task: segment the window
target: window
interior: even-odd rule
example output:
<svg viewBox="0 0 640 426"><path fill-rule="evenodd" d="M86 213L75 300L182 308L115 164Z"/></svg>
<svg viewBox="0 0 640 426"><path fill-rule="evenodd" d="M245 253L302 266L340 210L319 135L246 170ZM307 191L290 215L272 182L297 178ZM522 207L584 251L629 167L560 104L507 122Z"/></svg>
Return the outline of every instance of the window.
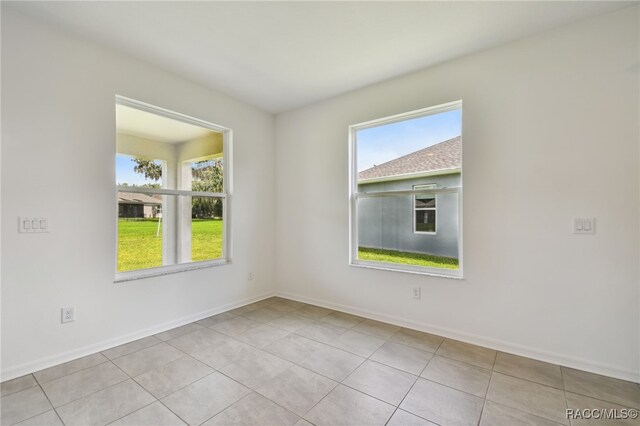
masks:
<svg viewBox="0 0 640 426"><path fill-rule="evenodd" d="M414 233L436 233L437 220L436 201L436 194L430 195L414 195ZM434 189L438 186L435 184L430 184L426 185L414 185L413 190L430 189Z"/></svg>
<svg viewBox="0 0 640 426"><path fill-rule="evenodd" d="M462 232L461 209L462 183L462 101L447 104L354 125L349 127L350 166L350 265L460 278L462 274Z"/></svg>
<svg viewBox="0 0 640 426"><path fill-rule="evenodd" d="M231 130L226 128L126 98L116 96L116 175L117 197L117 252L116 281L121 281L229 263L229 225L230 159Z"/></svg>

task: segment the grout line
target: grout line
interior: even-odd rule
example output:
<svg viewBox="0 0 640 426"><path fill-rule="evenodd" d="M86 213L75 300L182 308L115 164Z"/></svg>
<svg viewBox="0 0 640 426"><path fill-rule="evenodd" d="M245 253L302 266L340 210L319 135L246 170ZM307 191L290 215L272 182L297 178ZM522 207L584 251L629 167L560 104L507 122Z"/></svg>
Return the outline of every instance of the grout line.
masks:
<svg viewBox="0 0 640 426"><path fill-rule="evenodd" d="M192 324L198 325L197 329L176 336L172 336L171 339L161 340L154 335L145 337L138 340L154 337L159 341L151 345L138 349L126 354L110 360L104 353L112 348L85 356L88 357L99 353L105 360L94 365L74 371L44 383L50 383L103 364L109 361L128 378L154 397L155 401L142 407L113 421L116 421L140 410L156 402L160 402L167 409L183 421L185 421L161 401L144 388L136 379L125 372L116 364L113 361L146 349L165 343L175 349L184 354L184 357L188 357L199 363L203 364L214 370L210 373L201 377L163 397L164 398L169 396L216 372L218 372L229 379L252 391L249 394L239 399L215 414L214 417L245 398L252 393L258 394L290 412L290 410L255 390L241 383L209 365L195 358L190 354L172 345L171 341L188 335L204 329L210 329L224 336L249 345L257 350L288 362L292 365L284 371L275 376L274 379L289 370L294 365L312 373L329 379L336 384L333 388L301 416L296 413L292 413L301 418L302 418L318 405L340 385L395 407L393 412L387 421L388 422L400 408L400 406L413 389L420 379L426 380L433 383L479 398L478 396L462 390L440 383L425 378L421 376L436 355L459 362L474 367L490 371L491 375L483 401L483 405L478 422L481 421L487 401L496 402L486 398L488 393L494 374L500 374L542 386L563 391L565 402L565 407L568 406L566 385L562 366L560 368L563 386L563 390L554 387L527 379L500 372L495 371L495 367L499 351L495 351L492 366L490 370L445 356L437 353L446 340L454 340L431 334L442 339L434 352L425 351L401 342L394 342L394 343L430 354L431 356L418 375L413 374L378 361L372 360L371 357L383 346L391 341L392 337L399 333L405 327L400 327L386 338L383 343L374 350L369 356L365 357L340 347L334 346L334 341L342 336L349 331L353 331L377 339L384 339L384 337L354 329L359 325L366 321L367 317L362 317L361 321L349 327L337 326L327 321L322 321L336 312L341 313L341 311L331 309L329 314L323 316L318 318L314 316L312 318L302 315L303 318L313 321L313 325L306 325L294 331L290 331L268 323L272 321L290 315L294 315L298 311L306 306L316 306L311 304L304 304L290 311L280 313L280 315L266 322L252 320L249 318L244 317L244 315L269 306L282 300L290 300L281 298L272 302L259 307L253 311L247 312L243 314L234 314L229 311L223 312L168 330L163 333ZM358 365L341 380L339 381L305 367L282 356L265 350L264 347L268 346L278 341L289 337L290 336L296 336L325 346L332 349L338 350L364 359ZM344 382L367 361L372 361L406 374L414 376L415 380L398 405L396 406L374 396L345 384ZM235 318L241 317L255 322L259 325L268 325L284 331L289 334L273 341L261 348L240 340L237 338L250 330L250 328L237 335L228 335L218 330L197 323L200 321L220 315L225 313L233 314ZM328 339L329 343L298 334L302 330L318 324L324 324L346 330L336 338ZM122 383L128 379L119 382L95 391L89 393L66 403L57 408L62 407L79 400ZM58 418L62 421L56 407L54 407L42 386L42 383L36 378L35 374L31 373L36 381L36 384L44 394ZM619 405L619 403L604 400L588 395L584 395L577 392L571 392L579 395L591 398L607 403ZM256 303L260 303L270 299L269 297L234 309L239 309ZM236 363L242 357L240 357L229 363L229 365ZM66 364L64 363L48 368L54 368ZM135 342L135 341L116 346L123 346ZM554 366L558 364L548 363ZM5 396L13 394L14 392L3 396ZM410 414L420 417L413 413ZM43 414L44 413L40 413L35 416ZM156 370L156 368L148 371ZM219 323L211 325L214 326ZM535 417L544 418L539 416Z"/></svg>
<svg viewBox="0 0 640 426"><path fill-rule="evenodd" d="M159 401L156 399L150 403L143 406L125 415L111 421L104 425L107 426L112 424L115 422L119 421L119 420L124 418L141 410Z"/></svg>
<svg viewBox="0 0 640 426"><path fill-rule="evenodd" d="M102 355L105 359L98 363L66 374L62 376L56 378L45 382L41 382L34 374L38 372L31 373L34 377L38 384L45 384L50 383L75 374L103 364L110 361L109 359L100 352L97 352L93 354L87 355L87 357L92 356L98 354ZM54 366L48 368L53 368L61 366L67 364L67 363L65 363ZM73 360L68 363L77 361ZM79 359L86 358L84 357L78 358ZM43 369L39 371L44 371Z"/></svg>

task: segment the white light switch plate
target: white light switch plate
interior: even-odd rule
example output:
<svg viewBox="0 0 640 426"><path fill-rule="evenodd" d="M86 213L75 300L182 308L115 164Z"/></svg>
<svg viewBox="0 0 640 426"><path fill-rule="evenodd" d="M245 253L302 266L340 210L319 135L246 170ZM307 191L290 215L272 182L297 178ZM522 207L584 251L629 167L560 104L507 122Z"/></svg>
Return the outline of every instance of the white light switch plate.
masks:
<svg viewBox="0 0 640 426"><path fill-rule="evenodd" d="M573 234L595 234L595 218L574 218L572 223L573 227Z"/></svg>
<svg viewBox="0 0 640 426"><path fill-rule="evenodd" d="M19 217L19 233L49 233L51 228L51 222L49 218L45 217Z"/></svg>

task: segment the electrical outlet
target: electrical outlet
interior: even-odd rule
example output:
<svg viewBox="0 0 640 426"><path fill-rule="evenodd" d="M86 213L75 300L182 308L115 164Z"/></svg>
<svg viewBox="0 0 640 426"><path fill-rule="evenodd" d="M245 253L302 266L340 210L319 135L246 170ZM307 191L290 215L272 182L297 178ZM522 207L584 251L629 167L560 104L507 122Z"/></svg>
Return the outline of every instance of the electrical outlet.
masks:
<svg viewBox="0 0 640 426"><path fill-rule="evenodd" d="M62 320L61 318L62 323L72 322L75 321L75 312L74 307L69 307L67 308L63 308L62 307L61 312Z"/></svg>
<svg viewBox="0 0 640 426"><path fill-rule="evenodd" d="M249 272L248 275L248 280L251 281L253 280L254 276L253 277L253 272Z"/></svg>
<svg viewBox="0 0 640 426"><path fill-rule="evenodd" d="M415 299L421 299L421 287L416 286L412 288L412 297Z"/></svg>

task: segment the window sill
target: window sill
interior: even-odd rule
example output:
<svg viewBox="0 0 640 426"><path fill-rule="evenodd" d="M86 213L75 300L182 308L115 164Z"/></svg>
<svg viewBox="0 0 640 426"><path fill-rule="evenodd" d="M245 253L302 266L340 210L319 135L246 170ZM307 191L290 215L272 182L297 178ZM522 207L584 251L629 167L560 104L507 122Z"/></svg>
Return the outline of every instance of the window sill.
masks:
<svg viewBox="0 0 640 426"><path fill-rule="evenodd" d="M231 260L227 259L217 259L206 261L194 262L183 264L165 266L154 268L116 273L114 283L119 283L154 277L183 272L231 264Z"/></svg>
<svg viewBox="0 0 640 426"><path fill-rule="evenodd" d="M355 260L350 262L350 266L364 268L412 274L419 275L423 275L458 280L462 280L464 279L462 270L451 270L408 265L399 266L395 264L382 262L372 262Z"/></svg>

